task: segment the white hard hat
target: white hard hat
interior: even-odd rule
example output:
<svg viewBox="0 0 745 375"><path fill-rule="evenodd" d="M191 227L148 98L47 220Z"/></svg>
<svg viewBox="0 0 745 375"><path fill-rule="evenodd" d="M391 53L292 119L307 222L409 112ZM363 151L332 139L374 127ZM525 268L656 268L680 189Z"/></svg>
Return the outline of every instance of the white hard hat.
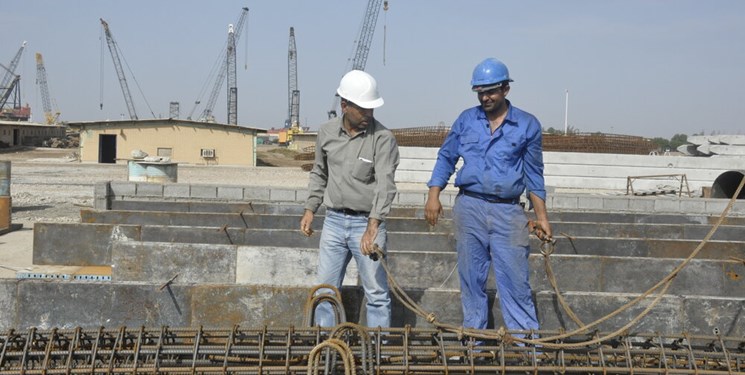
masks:
<svg viewBox="0 0 745 375"><path fill-rule="evenodd" d="M368 109L377 108L383 105L384 101L378 92L376 80L369 74L360 70L352 70L344 75L337 90L337 94L341 97L352 102L360 107Z"/></svg>

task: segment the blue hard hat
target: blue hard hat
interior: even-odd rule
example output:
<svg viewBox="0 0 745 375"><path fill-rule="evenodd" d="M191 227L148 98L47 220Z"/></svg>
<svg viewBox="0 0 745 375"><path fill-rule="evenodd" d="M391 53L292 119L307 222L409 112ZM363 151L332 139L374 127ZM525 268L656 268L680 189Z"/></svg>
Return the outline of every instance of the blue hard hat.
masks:
<svg viewBox="0 0 745 375"><path fill-rule="evenodd" d="M472 87L477 86L494 85L503 82L510 82L514 81L509 76L509 72L507 66L496 58L487 58L481 62L474 68L472 76L471 85Z"/></svg>

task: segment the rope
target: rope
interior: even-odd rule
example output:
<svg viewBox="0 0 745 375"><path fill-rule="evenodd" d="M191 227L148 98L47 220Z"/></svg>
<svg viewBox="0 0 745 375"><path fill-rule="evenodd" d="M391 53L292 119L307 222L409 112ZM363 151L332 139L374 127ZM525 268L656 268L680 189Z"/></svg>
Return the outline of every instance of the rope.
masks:
<svg viewBox="0 0 745 375"><path fill-rule="evenodd" d="M392 292L406 308L426 320L439 329L457 334L460 339L465 335L482 339L511 340L525 344L538 345L549 348L562 349L574 349L596 344L617 336L626 331L640 320L657 305L681 270L694 258L695 258L716 232L730 211L745 183L745 176L715 224L693 252L665 277L645 292L609 314L587 325L580 325L578 329L558 335L536 339L527 339L511 335L505 332L503 327L495 331L472 329L445 323L438 321L435 314L425 310L409 297L392 276L385 259L386 254L375 244L374 251L386 272L388 281ZM627 324L611 333L588 341L569 344L551 342L582 333L610 319L631 307L661 288L653 302ZM546 258L552 253L553 249L543 251ZM557 291L557 296L561 295Z"/></svg>

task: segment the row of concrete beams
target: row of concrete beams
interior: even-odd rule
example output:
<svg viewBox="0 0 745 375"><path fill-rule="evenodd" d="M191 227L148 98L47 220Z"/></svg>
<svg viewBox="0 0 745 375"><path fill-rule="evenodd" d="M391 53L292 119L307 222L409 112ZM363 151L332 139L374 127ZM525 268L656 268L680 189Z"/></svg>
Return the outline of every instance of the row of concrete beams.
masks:
<svg viewBox="0 0 745 375"><path fill-rule="evenodd" d="M274 245L253 246L201 243L172 242L172 227L158 227L161 237L146 238L151 233L144 227L103 224L70 224L38 223L36 229L38 244L34 253L34 265L111 265L112 280L122 282L159 281L173 274L179 274L179 282L192 283L225 283L287 285L300 286L313 284L318 261L318 247L306 247ZM597 255L554 254L550 256L551 267L563 289L574 291L624 293L633 293L646 290L678 265L682 259L627 256L620 252L619 256ZM422 288L459 289L458 277L452 273L458 261L454 251L412 251L391 249L388 255L388 263L398 282L405 287ZM683 295L694 294L712 296L745 298L745 289L739 276L745 269L744 264L735 260L721 259L695 259L679 273L669 293ZM530 258L532 274L531 280L535 290L551 290L542 254L532 254ZM196 239L209 240L204 232L216 232L214 228L183 228ZM77 240L72 244L60 238L64 233ZM258 237L274 231L252 232L248 237ZM300 237L296 232L289 236L287 243ZM84 264L99 259L99 264ZM355 274L350 277L357 284ZM496 285L490 278L488 285Z"/></svg>
<svg viewBox="0 0 745 375"><path fill-rule="evenodd" d="M476 347L472 338L455 333L426 329L367 329L354 325L345 325L329 330L308 328L210 329L135 328L47 330L31 329L25 332L7 332L0 334L2 374L109 373L217 373L276 374L347 373L465 374L480 373L598 373L609 374L649 373L700 374L731 374L745 372L745 355L742 351L743 341L716 335L703 336L687 335L676 336L627 334L603 339L601 333L570 336L554 340L540 347L515 345L503 338L484 340ZM560 335L555 331L507 332L511 334L547 337ZM598 343L590 346L582 344L597 338Z"/></svg>

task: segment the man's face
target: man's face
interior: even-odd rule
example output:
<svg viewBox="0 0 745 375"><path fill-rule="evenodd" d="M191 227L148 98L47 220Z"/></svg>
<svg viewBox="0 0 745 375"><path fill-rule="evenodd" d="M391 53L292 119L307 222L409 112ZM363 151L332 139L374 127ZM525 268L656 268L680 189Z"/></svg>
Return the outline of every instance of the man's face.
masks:
<svg viewBox="0 0 745 375"><path fill-rule="evenodd" d="M342 102L342 108L345 115L345 121L347 121L350 127L359 131L365 130L374 120L373 113L374 109L369 109L363 108L349 101Z"/></svg>
<svg viewBox="0 0 745 375"><path fill-rule="evenodd" d="M504 103L507 94L509 90L509 86L500 86L491 89L477 92L477 96L480 103L482 107L485 112L490 112L495 110L501 107Z"/></svg>

